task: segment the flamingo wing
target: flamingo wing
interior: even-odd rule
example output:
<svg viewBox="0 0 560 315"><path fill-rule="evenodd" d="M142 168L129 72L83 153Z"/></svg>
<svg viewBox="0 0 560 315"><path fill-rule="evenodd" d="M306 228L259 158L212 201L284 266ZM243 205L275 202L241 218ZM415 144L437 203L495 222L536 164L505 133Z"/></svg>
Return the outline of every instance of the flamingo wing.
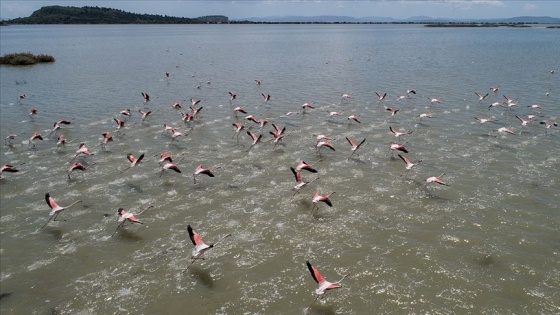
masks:
<svg viewBox="0 0 560 315"><path fill-rule="evenodd" d="M313 267L309 261L306 261L306 264L313 278L318 284L322 284L325 280L325 279L314 266Z"/></svg>
<svg viewBox="0 0 560 315"><path fill-rule="evenodd" d="M202 239L199 234L194 231L190 225L188 225L187 228L189 235L189 236L191 240L195 246L203 245L204 243Z"/></svg>

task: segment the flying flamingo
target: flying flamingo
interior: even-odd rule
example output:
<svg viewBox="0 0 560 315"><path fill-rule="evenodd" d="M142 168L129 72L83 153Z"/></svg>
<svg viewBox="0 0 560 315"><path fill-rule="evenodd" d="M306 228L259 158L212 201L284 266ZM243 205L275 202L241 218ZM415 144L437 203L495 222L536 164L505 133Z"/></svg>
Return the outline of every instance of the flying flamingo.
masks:
<svg viewBox="0 0 560 315"><path fill-rule="evenodd" d="M336 151L334 147L333 147L331 142L329 141L322 141L324 140L320 141L316 144L316 150L320 155L320 151L322 147L326 147L332 150L332 151Z"/></svg>
<svg viewBox="0 0 560 315"><path fill-rule="evenodd" d="M400 110L401 109L391 108L387 108L385 109L391 113L391 116L393 116L397 115Z"/></svg>
<svg viewBox="0 0 560 315"><path fill-rule="evenodd" d="M448 186L450 186L444 182L444 181L439 178L446 174L444 173L438 177L430 177L426 179L426 183L421 190L421 191L425 190L428 191L427 189L429 184L434 183L441 185Z"/></svg>
<svg viewBox="0 0 560 315"><path fill-rule="evenodd" d="M407 90L406 91L407 95L412 94L416 94L416 91L413 89L409 89Z"/></svg>
<svg viewBox="0 0 560 315"><path fill-rule="evenodd" d="M141 92L142 96L143 96L144 102L148 102L150 101L150 97L147 93Z"/></svg>
<svg viewBox="0 0 560 315"><path fill-rule="evenodd" d="M29 146L31 146L31 144L34 148L35 147L35 143L32 141L38 139L42 141L43 141L43 139L40 133L36 132L34 133L33 133L29 140Z"/></svg>
<svg viewBox="0 0 560 315"><path fill-rule="evenodd" d="M505 127L502 127L496 130L498 131L496 132L501 133L514 134L516 133L512 131L512 130Z"/></svg>
<svg viewBox="0 0 560 315"><path fill-rule="evenodd" d="M193 180L195 185L196 183L196 176L200 174L204 174L210 177L215 177L215 176L211 170L206 168L203 168L202 165L197 165L193 173Z"/></svg>
<svg viewBox="0 0 560 315"><path fill-rule="evenodd" d="M488 110L489 110L494 107L502 107L503 109L504 105L503 107L503 103L499 102L496 102L492 103L490 106L489 104Z"/></svg>
<svg viewBox="0 0 560 315"><path fill-rule="evenodd" d="M232 110L234 111L234 115L237 115L237 112L244 113L242 114L247 114L246 110L241 107L236 107Z"/></svg>
<svg viewBox="0 0 560 315"><path fill-rule="evenodd" d="M304 181L300 172L295 170L293 167L290 167L290 169L294 175L294 176L296 180L296 184L293 188L292 190L295 191L292 197L299 193L300 189L318 179L318 177L313 180L308 182Z"/></svg>
<svg viewBox="0 0 560 315"><path fill-rule="evenodd" d="M483 118L473 117L481 124L488 122L492 122L497 121L493 118Z"/></svg>
<svg viewBox="0 0 560 315"><path fill-rule="evenodd" d="M181 111L181 120L185 123L186 123L190 122L194 120L194 115L190 113L185 113Z"/></svg>
<svg viewBox="0 0 560 315"><path fill-rule="evenodd" d="M434 103L436 103L440 104L444 101L440 98L432 98L428 97L428 98L433 106Z"/></svg>
<svg viewBox="0 0 560 315"><path fill-rule="evenodd" d="M315 299L305 310L309 309L315 301L321 297L326 296L327 291L337 289L341 287L341 282L350 275L348 274L344 275L339 281L332 283L326 280L314 266L308 261L305 262L312 276L315 281L319 285L315 292L318 295Z"/></svg>
<svg viewBox="0 0 560 315"><path fill-rule="evenodd" d="M317 171L313 166L313 165L322 160L319 160L316 162L312 164L309 164L304 161L305 160L300 160L297 165L296 168L297 171L305 170L310 172L313 173L317 173Z"/></svg>
<svg viewBox="0 0 560 315"><path fill-rule="evenodd" d="M315 108L312 103L305 103L301 105L302 109L302 113L305 114L307 108L311 109L315 109Z"/></svg>
<svg viewBox="0 0 560 315"><path fill-rule="evenodd" d="M405 147L406 142L402 144L394 143L396 142L391 142L389 145L389 150L387 154L388 156L390 152L392 157L393 155L393 150L397 150L406 153L408 153L408 151Z"/></svg>
<svg viewBox="0 0 560 315"><path fill-rule="evenodd" d="M54 151L56 151L61 147L65 147L65 146L68 142L64 135L58 135L57 140L57 149Z"/></svg>
<svg viewBox="0 0 560 315"><path fill-rule="evenodd" d="M142 124L143 124L146 118L154 112L156 111L149 111L145 112L139 109L139 113L141 114L142 120Z"/></svg>
<svg viewBox="0 0 560 315"><path fill-rule="evenodd" d="M486 98L488 97L489 93L488 93L484 95L483 95L479 93L475 92L475 95L477 95L479 102L479 104Z"/></svg>
<svg viewBox="0 0 560 315"><path fill-rule="evenodd" d="M237 98L237 94L233 92L228 92L230 96L230 104Z"/></svg>
<svg viewBox="0 0 560 315"><path fill-rule="evenodd" d="M108 133L110 132L106 132L102 133L103 138L101 144L102 150L104 150L106 149L106 145L110 142L112 142L114 141L113 137Z"/></svg>
<svg viewBox="0 0 560 315"><path fill-rule="evenodd" d="M3 172L7 172L12 173L19 172L19 170L14 166L10 164L5 164L0 167L0 180L1 179L5 178L1 176L1 175Z"/></svg>
<svg viewBox="0 0 560 315"><path fill-rule="evenodd" d="M61 127L61 124L65 124L67 125L71 124L71 122L63 119L58 121L53 124L53 128L49 134L48 134L47 138L51 138L49 137L54 133L56 134Z"/></svg>
<svg viewBox="0 0 560 315"><path fill-rule="evenodd" d="M528 123L532 121L530 120L525 120L521 117L517 115L515 115L516 118L521 121L521 124L522 128L526 126L527 126ZM519 132L521 133L523 129Z"/></svg>
<svg viewBox="0 0 560 315"><path fill-rule="evenodd" d="M204 107L200 106L202 107L197 108L193 105L191 106L190 107L193 116L197 116L201 112Z"/></svg>
<svg viewBox="0 0 560 315"><path fill-rule="evenodd" d="M356 143L348 138L347 136L346 139L349 143L351 146L352 153L349 158L351 158L361 146L365 143L366 139L364 138L360 143Z"/></svg>
<svg viewBox="0 0 560 315"><path fill-rule="evenodd" d="M261 95L263 96L263 103L267 103L271 98L271 95L270 94L266 94L262 93Z"/></svg>
<svg viewBox="0 0 560 315"><path fill-rule="evenodd" d="M33 121L34 116L38 114L38 110L34 108L31 109L29 115L31 120L32 119Z"/></svg>
<svg viewBox="0 0 560 315"><path fill-rule="evenodd" d="M58 221L56 219L61 212L66 209L67 209L76 204L82 202L81 200L76 201L68 206L64 207L58 205L56 201L51 197L49 193L46 193L45 198L45 199L47 203L51 209L51 211L48 216L50 216L48 220L41 228L42 228L48 224L51 220L56 221Z"/></svg>
<svg viewBox="0 0 560 315"><path fill-rule="evenodd" d="M121 111L120 112L119 114L124 117L130 117L131 115L131 111L130 109L126 109Z"/></svg>
<svg viewBox="0 0 560 315"><path fill-rule="evenodd" d="M422 162L422 160L420 160L416 162L411 162L408 158L403 156L400 154L398 154L398 156L406 165L406 170L407 170L404 175L406 179L406 176L411 169L415 166Z"/></svg>
<svg viewBox="0 0 560 315"><path fill-rule="evenodd" d="M556 126L554 127L558 126L558 123L556 122L550 123L547 121L541 121L540 124L544 125L546 129L546 133L548 134L548 131L551 127Z"/></svg>
<svg viewBox="0 0 560 315"><path fill-rule="evenodd" d="M419 114L417 117L421 118L418 120L422 121L424 117L425 118L434 118L433 114L431 113L421 113L423 114Z"/></svg>
<svg viewBox="0 0 560 315"><path fill-rule="evenodd" d="M86 144L82 143L79 145L79 149L74 153L76 153L72 160L71 161L77 158L80 154L85 155L92 155L92 154L85 145Z"/></svg>
<svg viewBox="0 0 560 315"><path fill-rule="evenodd" d="M200 103L201 101L202 100L198 100L191 98L190 100L191 104L191 107L193 107Z"/></svg>
<svg viewBox="0 0 560 315"><path fill-rule="evenodd" d="M239 136L240 132L244 129L245 126L240 124L241 123L232 123L232 124L235 128L235 132L232 137L232 138L236 136L237 140L237 143L239 143Z"/></svg>
<svg viewBox="0 0 560 315"><path fill-rule="evenodd" d="M127 158L131 164L126 168L119 172L122 173L127 170L133 167L142 162L142 161L144 157L144 153L143 153L137 158L136 158L130 153L127 154Z"/></svg>
<svg viewBox="0 0 560 315"><path fill-rule="evenodd" d="M396 136L394 137L399 137L408 135L412 133L412 131L399 132L394 130L391 125L390 127L389 125L389 130Z"/></svg>
<svg viewBox="0 0 560 315"><path fill-rule="evenodd" d="M258 124L258 122L256 118L252 115L249 115L245 117L246 120L251 121L257 124Z"/></svg>
<svg viewBox="0 0 560 315"><path fill-rule="evenodd" d="M379 102L383 101L383 99L384 101L387 95L387 93L384 93L382 94L378 92L375 92L376 96L377 94L378 100Z"/></svg>
<svg viewBox="0 0 560 315"><path fill-rule="evenodd" d="M182 137L187 136L185 134L177 130L172 128L172 139L170 143L168 145L172 143L176 139L179 137Z"/></svg>
<svg viewBox="0 0 560 315"><path fill-rule="evenodd" d="M312 215L315 209L319 210L319 208L317 205L318 202L323 202L329 206L330 207L334 206L333 205L329 198L332 194L336 193L337 192L333 192L327 195L323 196L320 195L316 192L315 192L312 199L313 206L311 211Z"/></svg>
<svg viewBox="0 0 560 315"><path fill-rule="evenodd" d="M71 179L71 173L74 171L78 170L82 171L86 171L87 170L85 166L82 164L78 162L73 162L68 169L67 172L68 179Z"/></svg>
<svg viewBox="0 0 560 315"><path fill-rule="evenodd" d="M182 107L182 105L178 102L176 102L171 106L175 109L181 109Z"/></svg>
<svg viewBox="0 0 560 315"><path fill-rule="evenodd" d="M341 98L346 99L352 99L352 97L353 99L352 94L348 93L343 93L342 95L341 93Z"/></svg>
<svg viewBox="0 0 560 315"><path fill-rule="evenodd" d="M125 211L122 207L117 210L118 222L119 224L114 232L111 236L112 237L117 232L119 228L124 227L124 226L126 222L130 222L133 224L143 224L133 213ZM145 211L153 207L154 206L150 205L149 206L137 214L138 215L142 214Z"/></svg>
<svg viewBox="0 0 560 315"><path fill-rule="evenodd" d="M249 149L253 147L255 145L260 142L262 138L262 134L258 134L260 135L258 136L254 133L251 132L247 130L247 134L253 139L253 141Z"/></svg>
<svg viewBox="0 0 560 315"><path fill-rule="evenodd" d="M112 119L116 122L117 125L116 130L117 130L117 134L120 134L120 130L124 128L125 124L125 122L123 120L115 118Z"/></svg>
<svg viewBox="0 0 560 315"><path fill-rule="evenodd" d="M356 115L350 115L347 119L349 122L354 121L358 123L361 123L361 121L360 121L358 116Z"/></svg>
<svg viewBox="0 0 560 315"><path fill-rule="evenodd" d="M493 92L496 93L498 92L500 88L496 86L488 88Z"/></svg>
<svg viewBox="0 0 560 315"><path fill-rule="evenodd" d="M159 176L160 177L162 176L164 171L167 170L172 170L178 173L182 173L180 169L178 168L177 163L178 163L183 160L184 157L175 163L172 163L172 157L171 155L164 152L161 156L160 163L163 163Z"/></svg>
<svg viewBox="0 0 560 315"><path fill-rule="evenodd" d="M226 238L231 236L231 234L226 235L214 243L209 245L205 244L200 235L195 231L194 231L190 225L187 225L187 229L189 234L189 237L195 246L192 251L191 259L191 263L187 267L182 273L186 272L195 261L199 259L205 259L200 257L207 251L211 249Z"/></svg>

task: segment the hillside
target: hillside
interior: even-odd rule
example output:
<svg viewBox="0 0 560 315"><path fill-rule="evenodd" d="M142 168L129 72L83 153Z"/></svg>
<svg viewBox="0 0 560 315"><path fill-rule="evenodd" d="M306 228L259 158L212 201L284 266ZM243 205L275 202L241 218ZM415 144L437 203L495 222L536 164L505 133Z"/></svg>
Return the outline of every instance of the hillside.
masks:
<svg viewBox="0 0 560 315"><path fill-rule="evenodd" d="M34 12L29 17L23 18L18 18L4 22L11 24L195 24L218 23L229 23L228 17L222 16L207 16L195 18L186 18L165 16L148 14L139 14L122 11L117 9L97 7L90 7L86 6L82 7L56 6L46 6Z"/></svg>

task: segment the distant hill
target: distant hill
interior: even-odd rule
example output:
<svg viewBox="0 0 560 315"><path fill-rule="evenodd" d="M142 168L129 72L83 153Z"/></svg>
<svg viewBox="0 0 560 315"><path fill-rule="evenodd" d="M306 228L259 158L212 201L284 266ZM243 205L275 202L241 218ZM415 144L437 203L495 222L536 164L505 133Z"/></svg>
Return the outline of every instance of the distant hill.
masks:
<svg viewBox="0 0 560 315"><path fill-rule="evenodd" d="M11 24L195 24L218 23L229 23L229 19L224 16L207 16L195 18L187 18L166 16L147 14L136 14L116 9L99 7L92 7L86 6L82 7L56 6L46 6L34 12L29 17L23 18L18 18L4 22Z"/></svg>
<svg viewBox="0 0 560 315"><path fill-rule="evenodd" d="M323 15L319 16L283 16L257 17L243 18L244 21L259 23L517 23L540 24L560 24L560 18L545 16L538 17L532 16L522 16L509 18L483 19L456 19L434 18L423 16L416 16L404 19L400 19L374 16L358 18L347 16L336 16Z"/></svg>

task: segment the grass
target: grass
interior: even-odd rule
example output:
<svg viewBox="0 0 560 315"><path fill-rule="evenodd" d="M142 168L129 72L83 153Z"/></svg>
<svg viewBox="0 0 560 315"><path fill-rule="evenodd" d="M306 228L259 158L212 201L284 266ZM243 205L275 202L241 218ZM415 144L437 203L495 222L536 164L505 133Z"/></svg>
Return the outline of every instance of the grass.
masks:
<svg viewBox="0 0 560 315"><path fill-rule="evenodd" d="M55 58L53 56L44 54L34 55L28 52L24 53L7 54L1 57L0 58L0 64L19 65L30 65L38 63L54 62Z"/></svg>

